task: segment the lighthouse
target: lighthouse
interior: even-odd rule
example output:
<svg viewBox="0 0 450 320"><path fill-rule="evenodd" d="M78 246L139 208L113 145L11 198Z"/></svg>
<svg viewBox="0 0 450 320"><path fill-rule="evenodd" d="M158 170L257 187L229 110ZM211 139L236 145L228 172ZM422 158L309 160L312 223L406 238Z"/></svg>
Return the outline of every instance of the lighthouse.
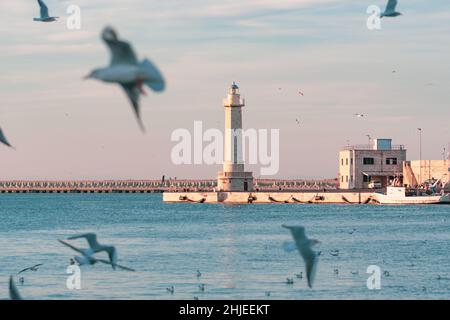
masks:
<svg viewBox="0 0 450 320"><path fill-rule="evenodd" d="M224 152L223 171L218 173L218 190L230 192L249 191L253 191L253 179L252 172L245 172L244 168L243 151L242 116L242 109L245 105L245 100L241 99L238 85L234 81L228 91L227 97L224 99L225 117Z"/></svg>

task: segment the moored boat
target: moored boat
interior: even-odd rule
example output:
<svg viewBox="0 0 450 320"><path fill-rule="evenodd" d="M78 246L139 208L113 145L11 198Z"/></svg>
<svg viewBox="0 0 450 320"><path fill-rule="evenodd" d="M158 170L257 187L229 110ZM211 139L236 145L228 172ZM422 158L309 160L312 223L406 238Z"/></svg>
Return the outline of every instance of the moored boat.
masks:
<svg viewBox="0 0 450 320"><path fill-rule="evenodd" d="M405 204L405 205L412 204L450 204L450 193L444 194L419 195L415 195L408 193L405 187L394 187L388 186L385 194L379 193L374 193L373 199L380 204L398 204L396 205Z"/></svg>

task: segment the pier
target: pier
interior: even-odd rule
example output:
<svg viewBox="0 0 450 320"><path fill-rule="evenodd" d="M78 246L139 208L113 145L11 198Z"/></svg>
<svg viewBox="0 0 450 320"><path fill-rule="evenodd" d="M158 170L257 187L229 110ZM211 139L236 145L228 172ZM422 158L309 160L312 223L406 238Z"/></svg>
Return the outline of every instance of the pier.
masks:
<svg viewBox="0 0 450 320"><path fill-rule="evenodd" d="M31 180L22 180L0 181L0 193L150 193L173 192L213 192L217 186L217 179L191 180L185 180L169 179L164 181L160 180L73 180L63 181L41 180L29 181ZM295 190L311 190L336 189L336 181L332 180L286 180L262 179L256 181L255 188L270 191Z"/></svg>

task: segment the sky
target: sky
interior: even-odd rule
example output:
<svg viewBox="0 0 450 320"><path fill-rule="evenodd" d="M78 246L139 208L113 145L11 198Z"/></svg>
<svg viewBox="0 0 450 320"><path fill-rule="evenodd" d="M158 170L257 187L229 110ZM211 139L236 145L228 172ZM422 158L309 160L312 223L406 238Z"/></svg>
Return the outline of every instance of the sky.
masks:
<svg viewBox="0 0 450 320"><path fill-rule="evenodd" d="M366 26L368 5L385 6L385 0L164 0L76 0L68 1L46 0L51 15L60 16L59 22L41 23L31 20L40 13L36 1L32 0L0 1L0 126L15 150L0 145L0 180L21 179L158 179L162 176L182 178L215 178L220 165L174 165L171 160L171 150L177 144L169 139L173 131L181 127L193 131L194 121L203 121L203 128L224 128L224 112L222 101L232 81L236 81L246 102L243 112L244 128L280 129L280 168L277 174L265 178L335 178L338 171L338 151L343 145L367 143L367 133L374 138L393 138L393 144L405 144L409 160L419 159L419 127L423 129L422 159L442 159L443 148L450 142L450 71L450 2L446 0L400 0L397 8L403 15L396 18L382 18L380 30L369 30ZM167 89L161 93L149 92L141 100L142 118L147 130L143 134L137 124L126 96L117 85L82 79L91 69L109 65L109 52L99 36L106 25L114 26L120 38L131 42L139 58L148 58L158 66L167 81ZM72 4L81 7L81 30L68 30L66 8ZM259 177L258 165L249 167ZM354 113L367 114L364 118L355 118Z"/></svg>

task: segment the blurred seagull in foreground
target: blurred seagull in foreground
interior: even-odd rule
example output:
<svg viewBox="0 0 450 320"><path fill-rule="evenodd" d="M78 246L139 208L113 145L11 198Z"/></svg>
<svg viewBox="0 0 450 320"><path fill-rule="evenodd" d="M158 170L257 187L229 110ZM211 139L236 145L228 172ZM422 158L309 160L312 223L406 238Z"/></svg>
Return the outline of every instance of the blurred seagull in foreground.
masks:
<svg viewBox="0 0 450 320"><path fill-rule="evenodd" d="M135 271L135 270L118 264L116 263L117 259L117 254L111 254L112 250L110 249L92 249L92 247L87 249L81 249L74 246L62 240L58 240L58 241L68 247L81 254L83 256L75 256L74 259L79 265L92 265L98 262L111 265L114 269L117 267L129 271ZM102 251L108 251L109 261L102 259L100 259L93 257L93 254ZM72 237L68 239L75 238ZM77 236L80 237L82 236Z"/></svg>
<svg viewBox="0 0 450 320"><path fill-rule="evenodd" d="M295 241L298 250L300 254L305 262L306 266L306 274L309 288L312 288L312 284L315 276L316 268L318 259L316 253L310 248L314 245L320 243L318 240L312 239L308 239L305 234L305 229L301 226L292 226L282 225L283 228L289 229Z"/></svg>
<svg viewBox="0 0 450 320"><path fill-rule="evenodd" d="M402 13L396 11L396 7L398 2L397 0L388 0L388 2L386 8L384 12L380 14L380 18L385 17L395 17L403 14L400 14Z"/></svg>
<svg viewBox="0 0 450 320"><path fill-rule="evenodd" d="M12 148L13 148L11 144L9 143L4 134L1 128L0 129L0 142Z"/></svg>
<svg viewBox="0 0 450 320"><path fill-rule="evenodd" d="M140 127L144 132L144 127L140 115L139 98L141 94L146 94L143 88L144 83L150 88L157 92L163 91L165 87L165 82L160 72L155 65L151 63L147 58L139 62L130 44L119 39L115 30L110 27L106 27L102 33L102 38L110 50L111 54L111 61L108 67L94 69L86 78L92 78L107 82L120 84L125 91L132 105L138 122Z"/></svg>
<svg viewBox="0 0 450 320"><path fill-rule="evenodd" d="M39 18L35 18L33 19L34 21L45 22L49 22L58 21L56 20L60 17L55 17L49 16L49 12L48 8L45 3L41 0L37 0L38 3L40 7L40 16Z"/></svg>
<svg viewBox="0 0 450 320"><path fill-rule="evenodd" d="M363 114L356 113L353 115L359 118L362 118L366 116Z"/></svg>
<svg viewBox="0 0 450 320"><path fill-rule="evenodd" d="M73 236L66 239L71 240L83 238L86 239L88 243L90 248L86 250L88 255L92 255L92 254L104 251L107 252L110 261L113 265L113 269L117 261L117 251L115 247L113 246L102 245L98 243L97 239L97 235L94 233L88 233L84 234Z"/></svg>
<svg viewBox="0 0 450 320"><path fill-rule="evenodd" d="M22 300L22 298L14 282L13 276L10 276L9 283L9 295L11 300Z"/></svg>

